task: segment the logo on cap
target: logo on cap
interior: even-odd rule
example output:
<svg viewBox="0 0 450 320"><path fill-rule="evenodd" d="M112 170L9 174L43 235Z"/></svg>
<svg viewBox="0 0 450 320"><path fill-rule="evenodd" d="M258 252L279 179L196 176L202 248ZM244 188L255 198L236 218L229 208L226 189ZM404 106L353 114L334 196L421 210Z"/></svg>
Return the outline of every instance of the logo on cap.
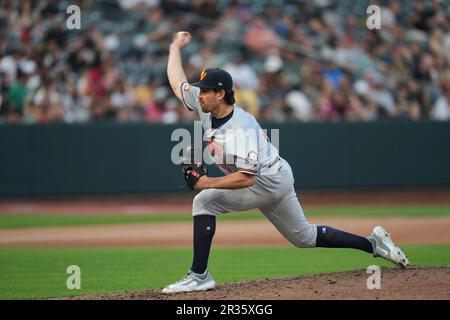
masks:
<svg viewBox="0 0 450 320"><path fill-rule="evenodd" d="M200 75L200 81L201 81L205 78L207 74L205 70L206 69L203 69Z"/></svg>

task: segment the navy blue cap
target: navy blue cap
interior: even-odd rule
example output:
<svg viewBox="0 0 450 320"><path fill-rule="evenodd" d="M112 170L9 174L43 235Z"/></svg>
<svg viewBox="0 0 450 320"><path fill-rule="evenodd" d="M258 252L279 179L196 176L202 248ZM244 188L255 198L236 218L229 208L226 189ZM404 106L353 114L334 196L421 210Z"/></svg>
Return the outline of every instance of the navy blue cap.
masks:
<svg viewBox="0 0 450 320"><path fill-rule="evenodd" d="M206 89L216 89L231 90L233 86L232 76L226 71L222 69L218 68L213 68L209 69L203 69L200 75L200 80L190 85Z"/></svg>

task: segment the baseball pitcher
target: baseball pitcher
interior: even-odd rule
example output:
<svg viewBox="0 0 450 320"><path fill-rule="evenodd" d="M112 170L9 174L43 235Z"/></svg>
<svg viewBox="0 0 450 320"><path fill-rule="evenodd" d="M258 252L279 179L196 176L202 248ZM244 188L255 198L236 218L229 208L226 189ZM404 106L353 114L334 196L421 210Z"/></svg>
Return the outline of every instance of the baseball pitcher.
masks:
<svg viewBox="0 0 450 320"><path fill-rule="evenodd" d="M267 138L255 118L235 104L232 76L222 69L214 68L200 71L199 82L188 83L182 66L181 49L190 43L191 36L187 31L175 33L170 48L167 69L168 78L173 91L187 109L198 114L205 132L206 147L212 159L226 175L222 177L208 177L206 168L203 163L184 164L183 169L186 182L189 189L201 191L194 197L192 210L194 227L194 250L192 266L184 278L163 288L163 293L171 293L214 289L216 284L207 268L210 249L216 226L216 215L237 211L243 211L258 208L286 239L299 248L325 247L332 248L354 248L388 260L403 268L408 266L409 262L403 251L393 243L388 233L380 226L375 227L368 238L338 230L328 226L317 226L308 222L296 195L292 170L288 162L279 155L278 151Z"/></svg>

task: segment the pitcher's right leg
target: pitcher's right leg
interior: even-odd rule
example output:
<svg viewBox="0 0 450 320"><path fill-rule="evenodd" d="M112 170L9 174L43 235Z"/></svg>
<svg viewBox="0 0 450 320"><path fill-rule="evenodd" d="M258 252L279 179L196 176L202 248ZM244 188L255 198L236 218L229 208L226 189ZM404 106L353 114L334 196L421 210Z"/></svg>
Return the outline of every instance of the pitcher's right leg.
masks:
<svg viewBox="0 0 450 320"><path fill-rule="evenodd" d="M273 204L260 208L260 211L269 219L285 238L298 247L315 247L338 248L352 248L362 250L369 253L373 253L373 248L372 244L367 238L354 234L349 233L327 226L317 226L308 222L304 214L295 192L293 186L289 193Z"/></svg>
<svg viewBox="0 0 450 320"><path fill-rule="evenodd" d="M259 208L262 213L267 217L283 236L296 246L304 248L313 247L338 248L351 248L361 250L372 254L376 257L381 257L398 265L403 268L409 266L409 260L401 249L393 243L386 231L381 226L375 227L371 236L365 237L350 233L327 226L316 226L308 222L304 214L293 187L290 192L279 200L270 205Z"/></svg>
<svg viewBox="0 0 450 320"><path fill-rule="evenodd" d="M315 247L317 234L317 229L315 225L309 223L304 215L303 211L299 202L293 186L288 193L278 200L268 205L258 208L271 222L284 237L296 246L302 248Z"/></svg>

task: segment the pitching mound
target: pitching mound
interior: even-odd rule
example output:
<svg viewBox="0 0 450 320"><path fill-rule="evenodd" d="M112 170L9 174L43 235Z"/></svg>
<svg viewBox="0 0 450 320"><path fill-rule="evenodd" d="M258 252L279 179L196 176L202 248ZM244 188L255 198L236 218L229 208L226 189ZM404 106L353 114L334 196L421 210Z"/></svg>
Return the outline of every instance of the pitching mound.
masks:
<svg viewBox="0 0 450 320"><path fill-rule="evenodd" d="M385 268L381 270L381 289L367 290L367 280L370 275L364 270L323 274L276 279L271 279L221 284L213 291L165 295L158 291L152 290L86 297L73 297L72 299L118 300L127 299L166 300L172 299L193 300L248 300L252 299L299 300L315 299L324 300L362 299L366 300L381 299L429 299L450 300L450 266L443 267L411 268L406 270Z"/></svg>

